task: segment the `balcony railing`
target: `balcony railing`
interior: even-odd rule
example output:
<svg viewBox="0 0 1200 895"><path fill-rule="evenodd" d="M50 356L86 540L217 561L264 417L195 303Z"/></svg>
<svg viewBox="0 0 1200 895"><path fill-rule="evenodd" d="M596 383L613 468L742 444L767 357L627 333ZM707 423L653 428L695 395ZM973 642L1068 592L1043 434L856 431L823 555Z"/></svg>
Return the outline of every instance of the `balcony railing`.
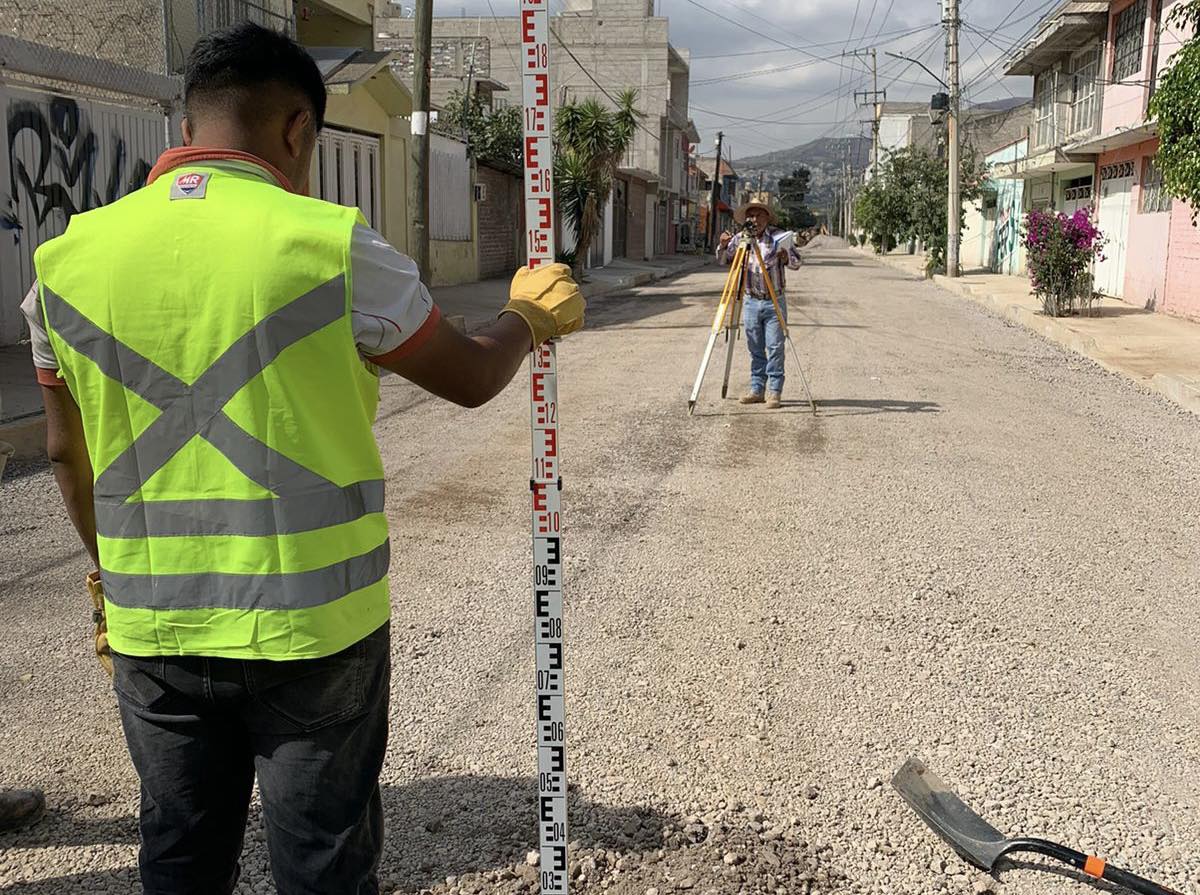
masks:
<svg viewBox="0 0 1200 895"><path fill-rule="evenodd" d="M189 0L165 0L166 32L166 56L168 69L171 74L182 74L190 50L200 38L209 33L244 21L248 21L295 36L295 17L293 0Z"/></svg>

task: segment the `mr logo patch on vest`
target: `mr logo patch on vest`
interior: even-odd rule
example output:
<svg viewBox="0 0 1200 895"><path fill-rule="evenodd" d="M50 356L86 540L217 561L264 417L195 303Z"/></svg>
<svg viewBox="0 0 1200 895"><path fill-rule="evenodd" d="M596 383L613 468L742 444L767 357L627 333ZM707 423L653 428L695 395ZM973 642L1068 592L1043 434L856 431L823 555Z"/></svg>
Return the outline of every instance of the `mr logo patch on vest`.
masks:
<svg viewBox="0 0 1200 895"><path fill-rule="evenodd" d="M211 175L192 172L177 175L172 184L169 198L173 200L180 199L205 199L207 185Z"/></svg>

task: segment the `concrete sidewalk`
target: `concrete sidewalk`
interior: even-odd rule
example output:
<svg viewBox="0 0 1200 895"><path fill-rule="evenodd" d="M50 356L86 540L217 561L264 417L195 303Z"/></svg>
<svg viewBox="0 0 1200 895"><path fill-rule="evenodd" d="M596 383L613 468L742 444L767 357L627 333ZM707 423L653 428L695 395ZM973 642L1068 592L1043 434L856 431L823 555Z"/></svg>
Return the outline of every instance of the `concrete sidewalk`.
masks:
<svg viewBox="0 0 1200 895"><path fill-rule="evenodd" d="M15 459L30 459L45 456L45 423L40 392L33 369L28 344L0 348L0 440L12 444L16 450ZM589 301L613 293L626 291L653 281L698 269L711 261L707 256L674 255L646 262L615 261L607 267L586 272L582 288ZM510 276L451 287L436 287L430 290L437 304L448 317L463 317L468 332L492 322L508 299Z"/></svg>
<svg viewBox="0 0 1200 895"><path fill-rule="evenodd" d="M1136 308L1119 300L1105 298L1096 302L1090 315L1055 318L1045 315L1026 278L973 271L955 279L937 275L932 281L948 291L984 304L998 313L1094 361L1109 370L1123 375L1159 392L1189 411L1200 414L1200 323ZM879 255L859 248L860 253L919 279L924 277L925 256L902 253Z"/></svg>

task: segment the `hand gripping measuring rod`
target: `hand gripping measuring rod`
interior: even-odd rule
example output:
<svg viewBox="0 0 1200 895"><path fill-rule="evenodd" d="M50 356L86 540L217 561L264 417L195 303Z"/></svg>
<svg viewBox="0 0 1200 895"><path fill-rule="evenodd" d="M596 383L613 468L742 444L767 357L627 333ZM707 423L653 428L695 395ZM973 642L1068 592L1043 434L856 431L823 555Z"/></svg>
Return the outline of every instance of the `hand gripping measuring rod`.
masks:
<svg viewBox="0 0 1200 895"><path fill-rule="evenodd" d="M534 567L533 584L535 627L537 766L537 818L539 837L539 882L541 895L568 895L567 783L565 753L565 699L563 665L563 605L556 347L553 342L534 347L530 367L530 389L532 440L532 526ZM549 0L520 0L520 17L523 102L525 211L528 266L532 268L555 261L552 121L549 75Z"/></svg>

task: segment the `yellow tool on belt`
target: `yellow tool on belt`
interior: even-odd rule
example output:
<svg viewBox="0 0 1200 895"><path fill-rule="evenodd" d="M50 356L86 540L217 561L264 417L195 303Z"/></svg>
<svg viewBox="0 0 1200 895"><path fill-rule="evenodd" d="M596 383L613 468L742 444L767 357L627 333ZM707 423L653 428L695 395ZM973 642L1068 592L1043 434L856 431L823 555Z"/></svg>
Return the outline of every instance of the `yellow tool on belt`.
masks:
<svg viewBox="0 0 1200 895"><path fill-rule="evenodd" d="M93 603L93 611L92 618L96 627L94 636L96 656L104 669L111 678L114 674L112 655L108 642L104 602L104 594L103 587L99 572L92 572L86 579L87 587Z"/></svg>

